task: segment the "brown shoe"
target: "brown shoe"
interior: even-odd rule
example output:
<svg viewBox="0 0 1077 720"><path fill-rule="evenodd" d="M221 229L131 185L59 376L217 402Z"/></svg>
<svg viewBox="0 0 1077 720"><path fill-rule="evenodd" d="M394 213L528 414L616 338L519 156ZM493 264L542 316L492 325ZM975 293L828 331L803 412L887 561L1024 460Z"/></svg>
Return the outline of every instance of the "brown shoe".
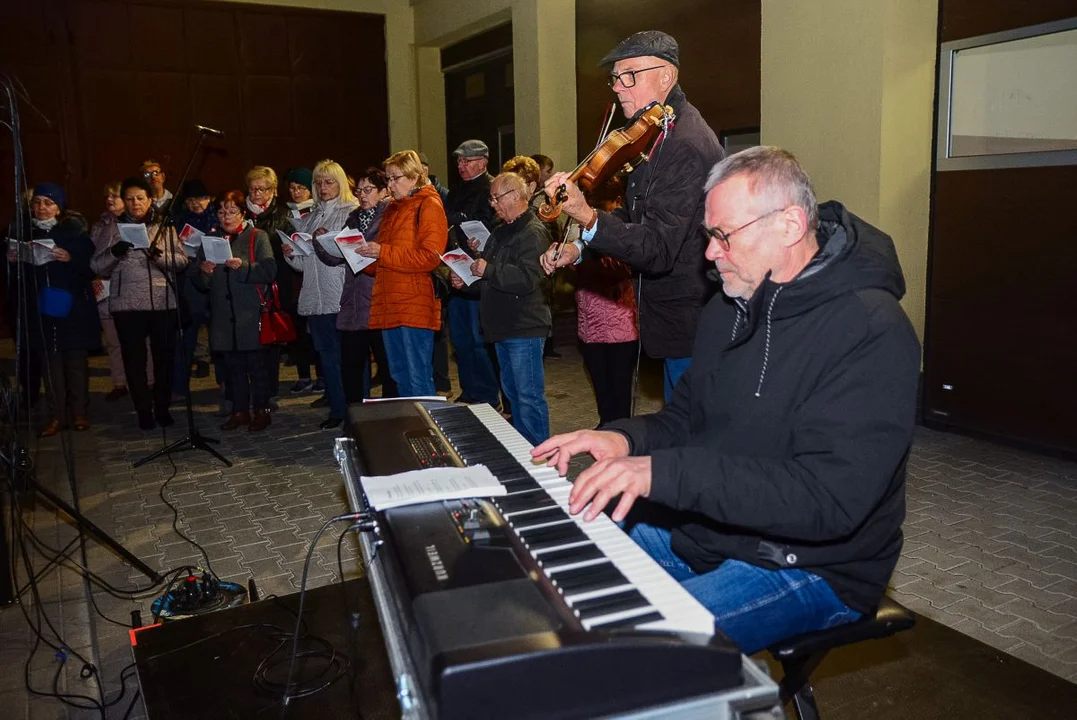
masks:
<svg viewBox="0 0 1077 720"><path fill-rule="evenodd" d="M266 410L255 410L248 428L248 432L254 432L263 431L271 425L271 413Z"/></svg>
<svg viewBox="0 0 1077 720"><path fill-rule="evenodd" d="M246 412L233 412L227 421L220 426L220 429L224 431L233 430L241 427L250 425L251 421L250 413Z"/></svg>
<svg viewBox="0 0 1077 720"><path fill-rule="evenodd" d="M41 431L40 436L43 438L52 437L58 434L61 429L61 425L59 421L54 419Z"/></svg>
<svg viewBox="0 0 1077 720"><path fill-rule="evenodd" d="M80 416L75 418L73 425L73 429L80 432L88 430L91 428L91 423L88 417Z"/></svg>

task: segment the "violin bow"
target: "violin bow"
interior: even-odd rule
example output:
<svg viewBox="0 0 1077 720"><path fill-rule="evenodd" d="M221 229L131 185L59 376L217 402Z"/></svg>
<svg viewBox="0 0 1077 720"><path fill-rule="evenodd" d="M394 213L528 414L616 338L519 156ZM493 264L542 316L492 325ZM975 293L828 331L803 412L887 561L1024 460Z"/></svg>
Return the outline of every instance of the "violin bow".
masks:
<svg viewBox="0 0 1077 720"><path fill-rule="evenodd" d="M560 257L569 235L570 230L574 221L570 218L565 224L564 228L562 231L561 237L556 246L553 258L555 263Z"/></svg>
<svg viewBox="0 0 1077 720"><path fill-rule="evenodd" d="M603 121L600 127L600 132L593 150L586 158L577 165L573 172L574 173L584 166L594 154L594 153L602 144L608 135L614 116L614 104L611 100L607 105L604 115ZM565 227L560 240L557 244L554 256L555 263L560 258L571 226L571 221L565 223Z"/></svg>

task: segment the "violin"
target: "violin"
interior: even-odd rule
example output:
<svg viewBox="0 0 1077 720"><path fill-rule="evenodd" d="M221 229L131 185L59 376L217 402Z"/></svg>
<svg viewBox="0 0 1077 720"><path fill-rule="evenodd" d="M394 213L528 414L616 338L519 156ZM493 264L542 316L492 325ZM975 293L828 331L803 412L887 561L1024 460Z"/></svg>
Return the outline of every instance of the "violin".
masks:
<svg viewBox="0 0 1077 720"><path fill-rule="evenodd" d="M672 107L655 103L642 112L638 118L627 128L612 131L571 173L570 178L585 192L597 188L622 171L629 172L640 162L639 158L647 159L645 152L675 117ZM540 218L545 222L554 222L561 213L562 204L567 200L567 187L561 184L551 201L542 204L537 211Z"/></svg>

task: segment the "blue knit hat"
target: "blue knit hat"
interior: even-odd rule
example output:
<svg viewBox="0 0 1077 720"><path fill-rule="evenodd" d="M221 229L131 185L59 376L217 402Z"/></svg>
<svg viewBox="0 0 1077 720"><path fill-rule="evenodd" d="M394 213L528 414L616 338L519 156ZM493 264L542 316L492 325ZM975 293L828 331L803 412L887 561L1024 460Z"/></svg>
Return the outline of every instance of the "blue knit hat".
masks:
<svg viewBox="0 0 1077 720"><path fill-rule="evenodd" d="M44 182L35 186L33 192L33 196L40 196L48 198L58 205L62 211L66 208L66 195L64 190L59 184L48 182Z"/></svg>
<svg viewBox="0 0 1077 720"><path fill-rule="evenodd" d="M284 182L288 183L294 182L311 190L313 189L313 174L311 169L305 168L292 168L287 174Z"/></svg>

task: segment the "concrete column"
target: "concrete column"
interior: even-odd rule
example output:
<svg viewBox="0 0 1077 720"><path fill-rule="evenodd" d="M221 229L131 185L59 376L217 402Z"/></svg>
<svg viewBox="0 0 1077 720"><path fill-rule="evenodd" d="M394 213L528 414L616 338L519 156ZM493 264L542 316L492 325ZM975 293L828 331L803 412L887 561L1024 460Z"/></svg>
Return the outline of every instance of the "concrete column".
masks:
<svg viewBox="0 0 1077 720"><path fill-rule="evenodd" d="M514 0L512 11L513 31L516 145L518 152L529 155L539 152L551 156L557 168L574 167L577 161L576 91L575 74L575 0Z"/></svg>
<svg viewBox="0 0 1077 720"><path fill-rule="evenodd" d="M439 177L447 185L451 172L456 172L455 166L449 168L446 145L445 84L441 68L440 49L433 47L416 47L417 86L418 90L419 145L417 148L426 154L430 165L431 172Z"/></svg>
<svg viewBox="0 0 1077 720"><path fill-rule="evenodd" d="M835 199L894 238L908 288L902 304L922 339L925 301L933 103L938 0L762 0L761 87L761 142L781 146L795 153L813 180L819 200Z"/></svg>

